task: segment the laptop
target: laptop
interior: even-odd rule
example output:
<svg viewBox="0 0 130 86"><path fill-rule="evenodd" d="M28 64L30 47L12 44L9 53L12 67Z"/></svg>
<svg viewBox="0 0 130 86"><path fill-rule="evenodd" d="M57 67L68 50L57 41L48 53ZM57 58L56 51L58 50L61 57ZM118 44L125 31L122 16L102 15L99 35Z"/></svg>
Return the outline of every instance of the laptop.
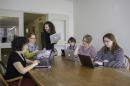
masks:
<svg viewBox="0 0 130 86"><path fill-rule="evenodd" d="M65 58L66 60L75 61L75 57L74 52L73 50L64 50L65 54Z"/></svg>
<svg viewBox="0 0 130 86"><path fill-rule="evenodd" d="M36 59L34 60L39 60L41 62L36 66L34 67L38 68L51 68L51 64L53 59L54 59L53 51L51 50L47 50L45 51L46 50L43 51L37 55Z"/></svg>
<svg viewBox="0 0 130 86"><path fill-rule="evenodd" d="M80 61L83 67L84 66L91 68L94 68L95 66L90 56L87 56L78 54Z"/></svg>
<svg viewBox="0 0 130 86"><path fill-rule="evenodd" d="M61 35L59 33L55 33L55 34L50 35L51 45L52 43L56 43L61 39Z"/></svg>

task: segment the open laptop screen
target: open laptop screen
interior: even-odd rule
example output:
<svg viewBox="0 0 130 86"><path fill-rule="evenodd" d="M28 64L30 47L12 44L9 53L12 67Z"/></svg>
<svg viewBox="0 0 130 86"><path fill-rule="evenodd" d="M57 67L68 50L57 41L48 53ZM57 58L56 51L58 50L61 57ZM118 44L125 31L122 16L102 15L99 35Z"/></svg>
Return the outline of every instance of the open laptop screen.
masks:
<svg viewBox="0 0 130 86"><path fill-rule="evenodd" d="M43 50L42 52L37 55L36 60L39 60L40 62L36 67L49 68L51 68L51 61L53 58L53 54L51 50Z"/></svg>
<svg viewBox="0 0 130 86"><path fill-rule="evenodd" d="M89 68L94 68L94 66L90 56L87 56L78 54L80 61L82 65L82 66L91 67Z"/></svg>

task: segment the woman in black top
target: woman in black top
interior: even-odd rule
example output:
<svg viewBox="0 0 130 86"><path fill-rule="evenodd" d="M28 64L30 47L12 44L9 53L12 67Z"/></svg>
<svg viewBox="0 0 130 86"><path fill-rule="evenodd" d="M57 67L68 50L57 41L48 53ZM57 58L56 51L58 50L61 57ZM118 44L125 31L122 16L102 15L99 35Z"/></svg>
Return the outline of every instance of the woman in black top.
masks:
<svg viewBox="0 0 130 86"><path fill-rule="evenodd" d="M43 28L43 32L41 36L42 46L43 49L48 49L46 50L54 49L54 44L51 44L50 38L50 34L51 35L56 33L54 24L52 22L48 21L44 23Z"/></svg>
<svg viewBox="0 0 130 86"><path fill-rule="evenodd" d="M27 59L26 60L23 54L23 49L27 42L26 38L22 37L16 37L12 42L11 47L12 45L12 52L11 52L8 60L6 74L5 73L5 78L8 80L16 77L23 76L24 76L24 79L22 80L23 82L26 77L27 79L28 71L30 70L36 66L37 64L38 66L39 61L35 60L36 61L32 61ZM26 66L27 63L30 63L30 65ZM33 86L35 85L30 85Z"/></svg>

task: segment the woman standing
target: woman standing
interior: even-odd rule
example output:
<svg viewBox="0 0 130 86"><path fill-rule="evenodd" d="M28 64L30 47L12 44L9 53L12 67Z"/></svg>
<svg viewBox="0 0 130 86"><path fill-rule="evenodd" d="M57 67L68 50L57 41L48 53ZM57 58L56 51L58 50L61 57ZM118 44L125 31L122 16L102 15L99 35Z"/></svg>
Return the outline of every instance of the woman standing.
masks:
<svg viewBox="0 0 130 86"><path fill-rule="evenodd" d="M56 33L54 24L52 22L48 21L44 23L43 28L43 32L41 36L42 46L43 49L48 50L52 49L53 51L54 47L54 44L51 44L50 38L50 34L51 35Z"/></svg>

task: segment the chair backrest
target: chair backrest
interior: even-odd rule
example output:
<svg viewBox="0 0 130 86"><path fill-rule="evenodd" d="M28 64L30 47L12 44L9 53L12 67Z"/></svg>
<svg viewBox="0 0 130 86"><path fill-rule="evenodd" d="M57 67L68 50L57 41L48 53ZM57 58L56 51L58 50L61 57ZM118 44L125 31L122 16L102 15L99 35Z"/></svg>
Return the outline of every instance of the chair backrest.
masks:
<svg viewBox="0 0 130 86"><path fill-rule="evenodd" d="M4 78L3 76L5 75L6 69L6 68L2 61L0 61L0 79L5 86L9 86L7 82Z"/></svg>
<svg viewBox="0 0 130 86"><path fill-rule="evenodd" d="M130 64L130 58L126 55L125 56L128 60Z"/></svg>
<svg viewBox="0 0 130 86"><path fill-rule="evenodd" d="M128 65L127 63L128 67L129 68L126 68L130 70L130 58L126 55L124 55L127 60L128 60Z"/></svg>
<svg viewBox="0 0 130 86"><path fill-rule="evenodd" d="M2 75L5 75L6 69L6 67L2 61L0 61L0 73L1 71Z"/></svg>
<svg viewBox="0 0 130 86"><path fill-rule="evenodd" d="M4 78L2 74L0 72L0 80L3 82L1 83L5 85L3 86L9 86L7 82Z"/></svg>
<svg viewBox="0 0 130 86"><path fill-rule="evenodd" d="M7 68L6 67L2 61L0 61L0 69L1 67L0 75L0 79L4 85L5 86L9 86L9 84L7 83L13 82L19 80L18 83L18 85L17 86L21 86L21 82L23 78L23 76L18 77L7 80L5 80L4 76ZM17 85L13 85L15 86Z"/></svg>

